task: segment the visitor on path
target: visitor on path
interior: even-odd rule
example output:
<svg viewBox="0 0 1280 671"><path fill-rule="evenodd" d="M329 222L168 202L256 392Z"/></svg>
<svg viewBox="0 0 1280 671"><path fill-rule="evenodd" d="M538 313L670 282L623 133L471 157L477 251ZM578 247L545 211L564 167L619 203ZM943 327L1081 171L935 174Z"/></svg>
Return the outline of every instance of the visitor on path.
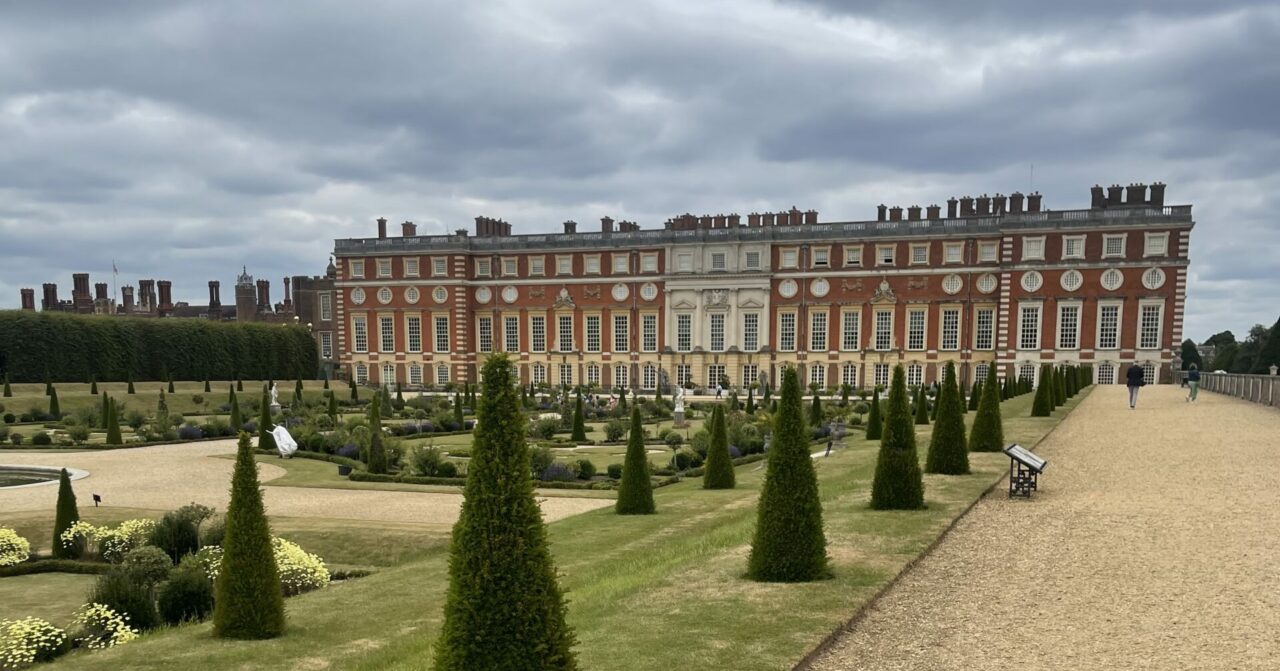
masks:
<svg viewBox="0 0 1280 671"><path fill-rule="evenodd" d="M1187 402L1194 402L1197 400L1200 375L1196 364L1192 363L1189 368L1186 374L1185 379L1190 390L1187 398Z"/></svg>
<svg viewBox="0 0 1280 671"><path fill-rule="evenodd" d="M824 457L829 457L832 449L833 444L833 440L829 439L826 446L826 451Z"/></svg>
<svg viewBox="0 0 1280 671"><path fill-rule="evenodd" d="M1145 374L1142 368L1136 364L1132 364L1127 371L1127 385L1129 393L1129 401L1131 409L1135 408L1139 389L1145 385Z"/></svg>

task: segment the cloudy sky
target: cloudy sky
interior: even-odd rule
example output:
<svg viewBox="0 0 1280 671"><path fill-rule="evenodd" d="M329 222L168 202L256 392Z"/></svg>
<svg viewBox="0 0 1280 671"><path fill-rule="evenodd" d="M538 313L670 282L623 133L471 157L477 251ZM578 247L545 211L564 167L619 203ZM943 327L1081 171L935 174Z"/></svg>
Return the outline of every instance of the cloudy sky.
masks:
<svg viewBox="0 0 1280 671"><path fill-rule="evenodd" d="M417 222L425 233L470 226L476 214L505 218L520 232L554 231L565 218L589 223L606 214L653 228L673 214L815 208L825 220L871 219L876 204L942 203L948 196L1039 189L1050 209L1086 208L1091 184L1168 182L1168 202L1196 206L1186 333L1195 338L1277 319L1280 295L1280 9L1273 2L1165 0L1140 2L984 0L972 2L786 0L579 2L164 2L95 1L0 3L0 308L17 307L20 288L54 280L69 298L72 271L108 282L114 258L122 285L147 277L173 279L175 300L204 301L209 278L231 285L242 264L273 281L273 299L280 300L282 275L322 273L334 238L371 235L376 217Z"/></svg>

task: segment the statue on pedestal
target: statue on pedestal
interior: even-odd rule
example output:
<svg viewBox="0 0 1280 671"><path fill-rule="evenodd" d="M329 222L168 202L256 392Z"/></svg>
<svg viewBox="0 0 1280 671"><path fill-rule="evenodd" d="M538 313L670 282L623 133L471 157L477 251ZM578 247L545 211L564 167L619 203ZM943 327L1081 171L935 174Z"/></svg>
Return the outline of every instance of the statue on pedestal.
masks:
<svg viewBox="0 0 1280 671"><path fill-rule="evenodd" d="M674 396L674 419L673 426L678 427L686 426L684 406L684 398L685 392L684 388L677 385Z"/></svg>

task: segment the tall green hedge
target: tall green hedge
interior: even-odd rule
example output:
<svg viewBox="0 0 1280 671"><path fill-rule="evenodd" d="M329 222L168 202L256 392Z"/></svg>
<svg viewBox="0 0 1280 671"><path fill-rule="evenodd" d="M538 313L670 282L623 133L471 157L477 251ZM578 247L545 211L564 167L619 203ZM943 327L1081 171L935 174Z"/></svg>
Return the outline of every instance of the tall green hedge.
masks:
<svg viewBox="0 0 1280 671"><path fill-rule="evenodd" d="M189 380L216 379L291 377L315 378L319 365L313 338L304 327L262 324L240 324L191 319L157 319L110 317L22 311L0 311L0 372L15 382L82 382L87 379L105 381L185 379Z"/></svg>

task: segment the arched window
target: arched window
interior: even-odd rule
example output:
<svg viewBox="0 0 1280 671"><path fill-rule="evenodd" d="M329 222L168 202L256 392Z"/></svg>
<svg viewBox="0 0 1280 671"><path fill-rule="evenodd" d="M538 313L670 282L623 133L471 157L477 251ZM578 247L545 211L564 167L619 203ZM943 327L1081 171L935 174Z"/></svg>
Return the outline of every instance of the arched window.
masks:
<svg viewBox="0 0 1280 671"><path fill-rule="evenodd" d="M389 387L396 383L396 370L394 364L388 363L382 365L381 372L381 385Z"/></svg>
<svg viewBox="0 0 1280 671"><path fill-rule="evenodd" d="M1100 385L1110 385L1116 383L1116 368L1112 363L1106 362L1098 365L1096 369L1096 383Z"/></svg>
<svg viewBox="0 0 1280 671"><path fill-rule="evenodd" d="M441 364L437 367L436 384L442 386L446 385L449 381L449 370L448 366L444 364Z"/></svg>
<svg viewBox="0 0 1280 671"><path fill-rule="evenodd" d="M917 386L923 384L923 366L917 363L912 363L907 367L906 374L906 382L908 386Z"/></svg>
<svg viewBox="0 0 1280 671"><path fill-rule="evenodd" d="M851 389L857 389L859 386L857 365L852 363L844 363L841 369L841 384L846 385Z"/></svg>
<svg viewBox="0 0 1280 671"><path fill-rule="evenodd" d="M422 367L415 363L409 367L409 384L414 385L423 385Z"/></svg>
<svg viewBox="0 0 1280 671"><path fill-rule="evenodd" d="M974 370L974 378L977 383L985 383L989 372L990 366L984 363L978 363Z"/></svg>
<svg viewBox="0 0 1280 671"><path fill-rule="evenodd" d="M586 379L588 384L599 386L601 383L601 369L599 365L595 364L589 364L586 369Z"/></svg>
<svg viewBox="0 0 1280 671"><path fill-rule="evenodd" d="M532 381L536 384L545 384L547 379L546 367L539 363L532 366Z"/></svg>
<svg viewBox="0 0 1280 671"><path fill-rule="evenodd" d="M642 389L649 390L654 390L657 386L657 368L652 364L646 364L643 366L642 379Z"/></svg>
<svg viewBox="0 0 1280 671"><path fill-rule="evenodd" d="M1155 384L1156 382L1156 365L1152 362L1144 362L1141 366L1144 376L1144 383L1148 385Z"/></svg>
<svg viewBox="0 0 1280 671"><path fill-rule="evenodd" d="M355 380L357 384L364 384L368 382L368 369L366 365L361 363L355 365Z"/></svg>

